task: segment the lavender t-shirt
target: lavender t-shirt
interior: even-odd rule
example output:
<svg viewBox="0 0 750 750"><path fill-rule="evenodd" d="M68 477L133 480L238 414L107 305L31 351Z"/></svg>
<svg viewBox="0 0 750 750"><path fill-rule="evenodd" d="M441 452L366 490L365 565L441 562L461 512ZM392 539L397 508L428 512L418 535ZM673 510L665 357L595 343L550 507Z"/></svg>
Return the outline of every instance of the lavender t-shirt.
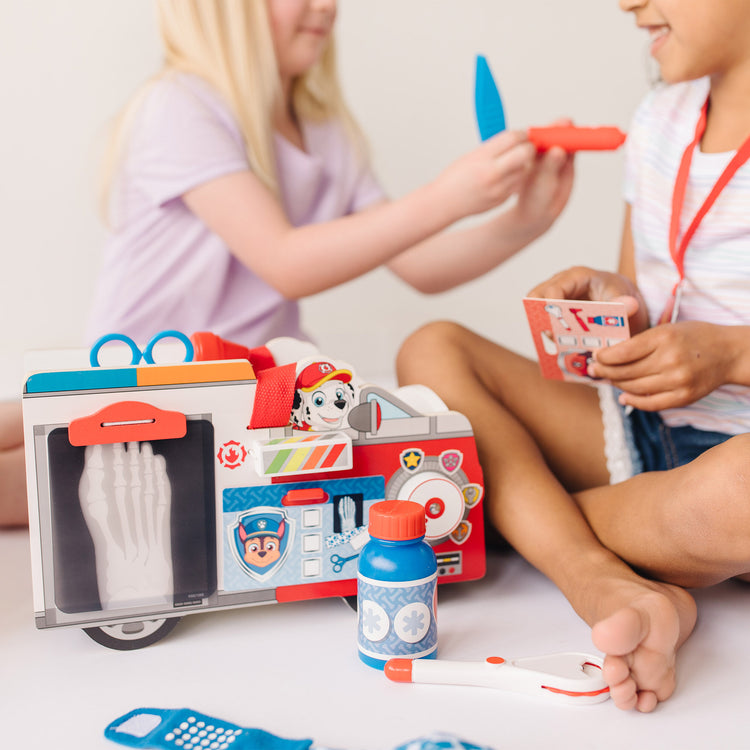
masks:
<svg viewBox="0 0 750 750"><path fill-rule="evenodd" d="M163 329L176 329L188 334L204 329L246 346L257 346L276 336L307 337L300 327L298 303L286 299L235 258L225 243L186 207L181 197L186 191L224 175L249 169L244 144L235 120L222 98L202 79L178 73L157 82L138 111L112 201L114 230L108 238L87 333L89 342L108 332L126 333L140 345ZM360 210L385 197L367 165L362 163L340 125L334 121L320 124L302 123L306 152L277 135L275 147L282 203L293 226L335 219Z"/></svg>

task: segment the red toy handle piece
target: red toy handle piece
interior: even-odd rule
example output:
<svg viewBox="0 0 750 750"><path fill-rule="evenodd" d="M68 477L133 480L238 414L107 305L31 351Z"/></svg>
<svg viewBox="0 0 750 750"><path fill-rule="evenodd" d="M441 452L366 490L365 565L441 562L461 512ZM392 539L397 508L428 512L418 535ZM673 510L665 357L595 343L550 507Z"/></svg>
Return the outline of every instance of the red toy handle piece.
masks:
<svg viewBox="0 0 750 750"><path fill-rule="evenodd" d="M68 428L68 435L71 445L80 446L150 440L175 439L184 437L187 431L185 415L179 412L162 410L150 404L136 401L124 401L111 404L88 416L72 420Z"/></svg>
<svg viewBox="0 0 750 750"><path fill-rule="evenodd" d="M241 345L221 338L212 332L194 332L190 338L194 352L194 360L199 361L217 361L233 359L248 359L256 373L262 370L275 366L275 362L271 353L264 345L250 349Z"/></svg>
<svg viewBox="0 0 750 750"><path fill-rule="evenodd" d="M324 504L329 500L329 495L321 488L300 488L291 490L284 495L281 502L282 506L296 506L318 504Z"/></svg>
<svg viewBox="0 0 750 750"><path fill-rule="evenodd" d="M600 127L551 126L549 127L532 127L528 129L527 134L530 142L541 152L546 151L555 146L559 147L570 153L582 150L616 150L626 141L626 135L619 128L611 126Z"/></svg>

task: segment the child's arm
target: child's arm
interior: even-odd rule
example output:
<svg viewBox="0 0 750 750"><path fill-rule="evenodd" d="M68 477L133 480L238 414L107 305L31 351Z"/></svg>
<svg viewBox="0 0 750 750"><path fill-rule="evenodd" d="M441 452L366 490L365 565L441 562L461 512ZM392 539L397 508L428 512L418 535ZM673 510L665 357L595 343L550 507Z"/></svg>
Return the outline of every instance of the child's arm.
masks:
<svg viewBox="0 0 750 750"><path fill-rule="evenodd" d="M20 402L0 402L0 528L28 525L27 508L22 410Z"/></svg>
<svg viewBox="0 0 750 750"><path fill-rule="evenodd" d="M428 293L440 292L480 276L493 268L543 234L561 213L569 197L573 182L573 158L560 150L556 149L535 158L532 167L521 185L514 207L471 229L436 234L398 256L388 264L395 273L419 290Z"/></svg>
<svg viewBox="0 0 750 750"><path fill-rule="evenodd" d="M491 139L452 165L434 181L393 202L384 202L365 211L328 222L298 227L291 226L278 200L249 171L225 175L187 192L183 197L188 207L222 238L241 261L287 298L299 298L316 293L357 277L392 260L402 252L417 245L460 219L495 207L522 188L534 162L535 152L522 133L506 132ZM490 236L477 232L466 254L489 252ZM498 263L504 256L492 248L493 258L478 265L476 275ZM401 272L407 281L418 283L420 274L413 266ZM435 259L430 254L429 265L439 265L447 253L438 246ZM422 273L434 278L435 270L425 268ZM442 274L450 280L450 269ZM454 258L454 269L459 265Z"/></svg>
<svg viewBox="0 0 750 750"><path fill-rule="evenodd" d="M632 234L631 207L629 203L625 203L625 207L618 272L622 275L631 280L634 285L636 284L636 278L633 237Z"/></svg>

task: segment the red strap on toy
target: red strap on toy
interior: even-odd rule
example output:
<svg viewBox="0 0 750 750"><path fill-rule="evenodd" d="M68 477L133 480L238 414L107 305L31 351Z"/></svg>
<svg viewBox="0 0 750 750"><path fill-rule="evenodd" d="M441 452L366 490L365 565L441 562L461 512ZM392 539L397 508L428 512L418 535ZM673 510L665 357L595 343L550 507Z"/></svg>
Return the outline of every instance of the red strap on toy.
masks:
<svg viewBox="0 0 750 750"><path fill-rule="evenodd" d="M247 359L251 364L256 372L276 365L271 351L265 346L261 346L250 349L222 338L210 332L196 332L190 338L194 351L194 357L196 361L206 361L236 359Z"/></svg>
<svg viewBox="0 0 750 750"><path fill-rule="evenodd" d="M285 426L289 423L295 389L296 373L296 362L286 365L264 369L257 373L257 387L249 429L254 429Z"/></svg>
<svg viewBox="0 0 750 750"><path fill-rule="evenodd" d="M276 365L273 355L269 349L265 346L259 346L249 350L247 357L256 373L269 368L275 367Z"/></svg>

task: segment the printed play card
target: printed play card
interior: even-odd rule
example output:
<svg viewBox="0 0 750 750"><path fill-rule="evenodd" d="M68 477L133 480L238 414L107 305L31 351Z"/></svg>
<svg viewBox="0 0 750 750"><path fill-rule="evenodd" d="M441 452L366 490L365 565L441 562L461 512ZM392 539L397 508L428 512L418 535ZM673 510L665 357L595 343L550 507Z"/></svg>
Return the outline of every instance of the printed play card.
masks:
<svg viewBox="0 0 750 750"><path fill-rule="evenodd" d="M593 379L588 372L594 350L612 345L629 338L629 326L624 304L617 302L598 302L583 300L570 300L531 298L526 297L523 301L542 374L546 378L590 383Z"/></svg>

